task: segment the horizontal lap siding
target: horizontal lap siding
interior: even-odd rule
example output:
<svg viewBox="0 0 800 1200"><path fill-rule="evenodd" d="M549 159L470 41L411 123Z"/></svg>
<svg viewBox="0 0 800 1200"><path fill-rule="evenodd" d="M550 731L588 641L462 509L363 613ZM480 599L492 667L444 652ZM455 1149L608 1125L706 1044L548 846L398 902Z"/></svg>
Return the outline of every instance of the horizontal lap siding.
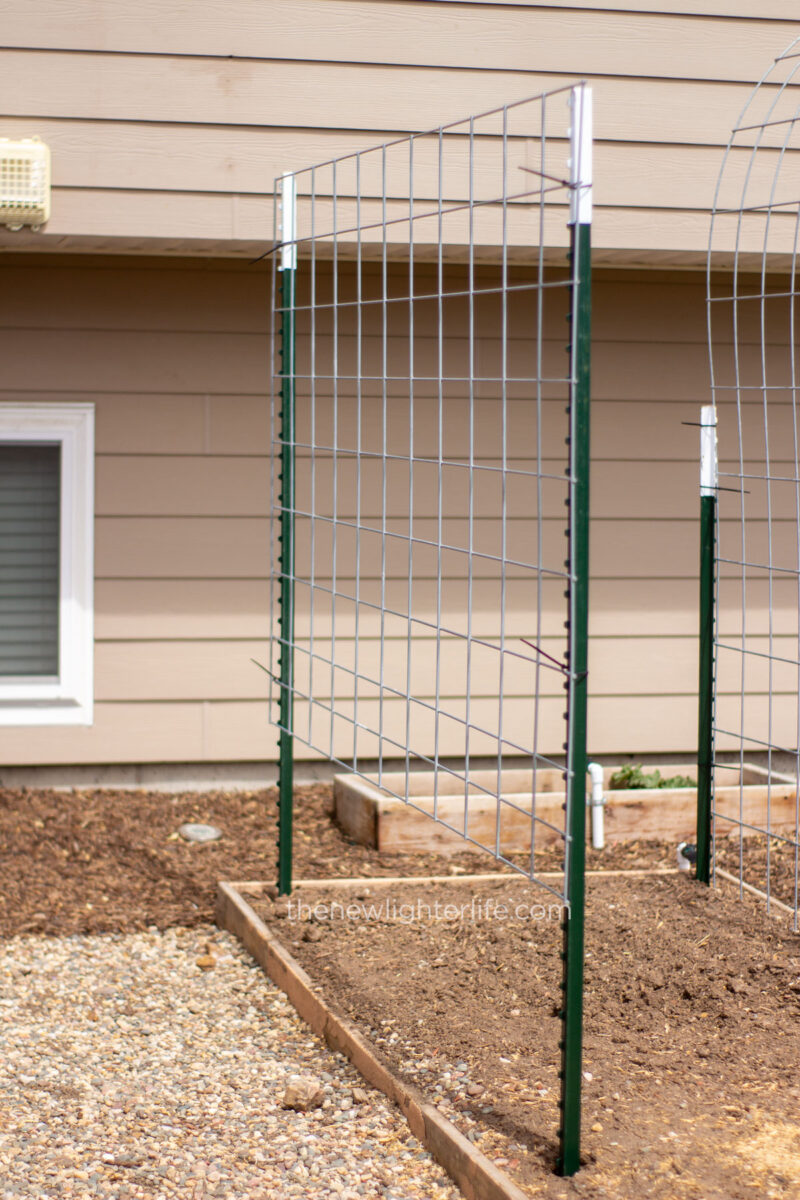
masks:
<svg viewBox="0 0 800 1200"><path fill-rule="evenodd" d="M700 16L731 16L751 18L756 15L763 20L793 20L797 14L794 0L762 0L755 12L753 0L677 0L658 0L657 6L651 3L650 11ZM643 7L642 0L611 0L603 6L606 10L620 12L639 12ZM596 0L547 0L550 8L593 9L597 7ZM531 6L533 0L481 0L485 4ZM464 0L432 0L437 3L460 3Z"/></svg>
<svg viewBox="0 0 800 1200"><path fill-rule="evenodd" d="M4 67L8 74L7 128L21 131L19 123L35 116L42 136L55 139L71 157L64 169L75 173L81 166L98 172L100 163L86 163L88 146L98 147L110 155L109 170L118 170L172 138L192 149L192 138L205 137L211 149L227 139L246 152L244 163L230 163L231 173L251 168L269 134L274 146L282 131L287 150L301 145L308 153L302 165L309 165L325 136L341 147L373 144L382 132L425 132L435 121L461 117L564 85L564 75L471 69L443 70L433 67L388 67L365 64L276 61L233 62L223 69L217 59L71 53L20 50L7 54ZM596 87L595 105L603 140L699 145L718 142L721 131L741 105L741 82L653 79L633 71L628 77L585 74ZM102 109L84 83L90 72L103 96ZM135 122L157 122L153 130Z"/></svg>
<svg viewBox="0 0 800 1200"><path fill-rule="evenodd" d="M270 758L276 742L268 726L263 673L250 660L265 661L268 630L267 536L268 458L268 278L264 268L221 270L191 264L181 271L170 265L102 260L78 266L67 259L6 262L0 310L5 367L0 402L92 400L96 407L95 721L91 729L0 729L0 763L190 762Z"/></svg>
<svg viewBox="0 0 800 1200"><path fill-rule="evenodd" d="M598 4L411 2L356 0L238 0L227 8L209 0L193 3L189 21L183 3L101 0L91 5L40 0L4 13L4 136L40 136L53 147L54 212L43 236L0 232L0 245L69 246L108 250L120 238L136 253L148 245L164 250L251 254L272 237L271 187L277 175L396 136L586 78L596 88L596 244L599 254L635 262L658 255L702 257L720 152L751 84L797 33L793 9L781 0L763 6L732 0L703 14L681 0L640 12L633 3ZM491 249L499 238L499 223L485 220L477 242ZM400 168L389 176L389 196L401 204L406 181ZM449 234L455 252L464 253L466 226ZM498 171L486 166L486 188L501 191ZM526 247L530 232L511 225L511 239ZM566 238L562 227L551 238L563 249Z"/></svg>
<svg viewBox="0 0 800 1200"><path fill-rule="evenodd" d="M98 260L95 268L37 260L23 269L9 263L0 304L5 375L0 400L93 399L97 414L96 575L96 724L89 730L0 730L0 762L209 761L272 758L276 742L267 722L265 677L252 660L266 663L268 626L268 278L263 268L181 269ZM591 746L594 753L687 750L694 738L696 653L696 430L681 423L695 420L706 384L702 277L600 272L596 284L592 572ZM509 674L504 730L510 739L528 739L531 711L525 668ZM496 636L497 584L478 568L474 594L474 633L488 640ZM537 615L510 571L508 637L530 637ZM562 629L561 583L545 585L541 632L546 647L557 648ZM499 464L499 448L488 435L498 387L485 383L475 413L486 464ZM555 676L546 680L543 716L547 749L558 752L563 699ZM466 573L462 555L445 590L446 621L455 628L465 621ZM457 388L445 407L454 454L466 452L464 388ZM379 615L365 608L360 617L362 670L376 671ZM490 484L481 484L478 538L496 538L498 500ZM435 492L430 472L419 471L418 528L434 532ZM404 632L390 620L386 676L395 683L404 675ZM460 650L446 650L448 705L457 712L464 693ZM425 692L425 667L436 647L430 631L421 630L412 655L412 680ZM523 398L508 401L520 448L533 436L533 414ZM496 708L489 671L473 698L473 718L489 723ZM435 573L414 591L418 617L432 622L436 611ZM784 639L791 628L792 595L778 586L775 593L775 632ZM735 585L724 584L720 629L733 639L737 633ZM402 741L406 705L387 699L384 715L386 736ZM340 754L351 744L347 689L340 674L333 690L345 716L337 735ZM421 405L417 452L434 449L435 407ZM354 654L353 606L339 605L337 631L346 656ZM493 371L498 363L494 318L488 319L477 359ZM463 540L463 509L455 482L445 509L450 533ZM378 514L376 469L364 466L362 513ZM389 478L390 515L400 531L405 501L401 478ZM753 634L766 635L766 589L754 584ZM340 399L341 439L353 443L355 408L346 392ZM441 753L463 752L458 723L442 721ZM514 531L524 532L525 496L514 487L509 491ZM401 610L408 585L398 569L387 587L389 604ZM564 342L559 319L544 328L554 363L559 362ZM318 437L330 435L331 398L317 396ZM423 742L431 733L430 712L416 705L413 726ZM511 307L509 326L515 347L524 345L525 322ZM318 607L314 624L318 650L331 635L330 624ZM372 564L361 573L365 597L377 598L376 573ZM563 557L560 522L549 521L545 540ZM297 637L309 637L309 605L300 597ZM318 457L320 487L332 485L331 455ZM392 362L400 380L403 327L398 324ZM354 507L353 479L342 473L341 501ZM313 677L321 699L330 694L330 681L318 666ZM563 470L562 447L550 446L549 466ZM307 478L308 455L301 453L297 470L300 490ZM401 418L405 409L400 385L391 403ZM299 413L307 421L309 397L300 387ZM342 354L354 325L343 315ZM308 680L308 660L299 655L298 681ZM297 713L307 732L308 713L301 702ZM327 538L317 535L321 569ZM361 717L375 717L366 699ZM308 554L302 532L297 554Z"/></svg>
<svg viewBox="0 0 800 1200"><path fill-rule="evenodd" d="M193 3L191 21L182 2L166 6L159 0L108 0L89 6L57 0L39 0L29 6L4 13L4 45L11 46L115 52L377 63L444 65L456 67L491 67L527 71L569 71L579 57L586 71L631 74L635 63L637 74L748 79L752 50L768 55L775 39L782 36L787 44L795 34L793 21L760 21L752 7L748 19L635 12L615 12L606 7L580 11L540 4L506 10L500 19L496 7L478 2L446 5L398 0L239 0L223 8L212 0Z"/></svg>

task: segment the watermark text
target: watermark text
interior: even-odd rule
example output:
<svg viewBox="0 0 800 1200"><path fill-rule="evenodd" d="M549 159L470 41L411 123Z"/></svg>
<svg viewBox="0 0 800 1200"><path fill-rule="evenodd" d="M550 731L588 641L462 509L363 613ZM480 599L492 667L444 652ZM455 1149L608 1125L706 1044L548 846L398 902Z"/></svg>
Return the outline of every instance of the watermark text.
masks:
<svg viewBox="0 0 800 1200"><path fill-rule="evenodd" d="M568 915L568 906L562 902L546 904L500 902L493 898L473 897L470 901L458 903L449 902L438 899L432 900L401 901L388 897L378 901L329 901L305 902L297 897L289 900L287 914L289 921L330 921L377 922L407 924L435 921L477 923L489 921L513 921L526 922L561 921Z"/></svg>

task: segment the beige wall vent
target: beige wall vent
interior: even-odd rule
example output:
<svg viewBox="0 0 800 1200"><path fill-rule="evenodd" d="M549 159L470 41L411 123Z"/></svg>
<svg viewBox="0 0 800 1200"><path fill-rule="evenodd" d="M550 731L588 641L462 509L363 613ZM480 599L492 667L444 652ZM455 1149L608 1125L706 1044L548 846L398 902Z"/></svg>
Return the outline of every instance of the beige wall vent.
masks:
<svg viewBox="0 0 800 1200"><path fill-rule="evenodd" d="M0 224L11 230L19 230L25 225L37 230L46 222L50 214L50 148L37 138L14 140L0 137Z"/></svg>

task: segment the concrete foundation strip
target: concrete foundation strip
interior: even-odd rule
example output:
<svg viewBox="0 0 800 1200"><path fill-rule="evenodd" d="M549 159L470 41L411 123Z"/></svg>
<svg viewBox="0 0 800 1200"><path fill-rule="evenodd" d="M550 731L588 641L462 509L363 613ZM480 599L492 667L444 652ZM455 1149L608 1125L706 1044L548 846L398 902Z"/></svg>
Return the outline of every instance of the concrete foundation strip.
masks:
<svg viewBox="0 0 800 1200"><path fill-rule="evenodd" d="M262 921L232 883L220 882L218 886L217 924L235 935L288 998L305 1022L334 1049L347 1057L367 1081L399 1106L413 1134L432 1155L469 1200L527 1200L527 1195L482 1153L434 1106L426 1102L417 1090L397 1077L380 1059L377 1051L352 1023L329 1007L308 975Z"/></svg>

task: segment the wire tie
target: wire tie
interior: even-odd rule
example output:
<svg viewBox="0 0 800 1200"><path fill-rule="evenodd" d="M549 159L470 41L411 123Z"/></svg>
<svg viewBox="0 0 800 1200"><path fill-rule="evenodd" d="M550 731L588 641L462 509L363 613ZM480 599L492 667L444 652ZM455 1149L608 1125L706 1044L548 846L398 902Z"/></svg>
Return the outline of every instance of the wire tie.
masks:
<svg viewBox="0 0 800 1200"><path fill-rule="evenodd" d="M569 674L569 665L558 660L527 639L521 638L520 640L526 645L533 649L538 654L545 658L560 670L563 674Z"/></svg>
<svg viewBox="0 0 800 1200"><path fill-rule="evenodd" d="M272 681L280 686L283 686L282 681L271 671L265 666L251 657L250 661L270 677Z"/></svg>

